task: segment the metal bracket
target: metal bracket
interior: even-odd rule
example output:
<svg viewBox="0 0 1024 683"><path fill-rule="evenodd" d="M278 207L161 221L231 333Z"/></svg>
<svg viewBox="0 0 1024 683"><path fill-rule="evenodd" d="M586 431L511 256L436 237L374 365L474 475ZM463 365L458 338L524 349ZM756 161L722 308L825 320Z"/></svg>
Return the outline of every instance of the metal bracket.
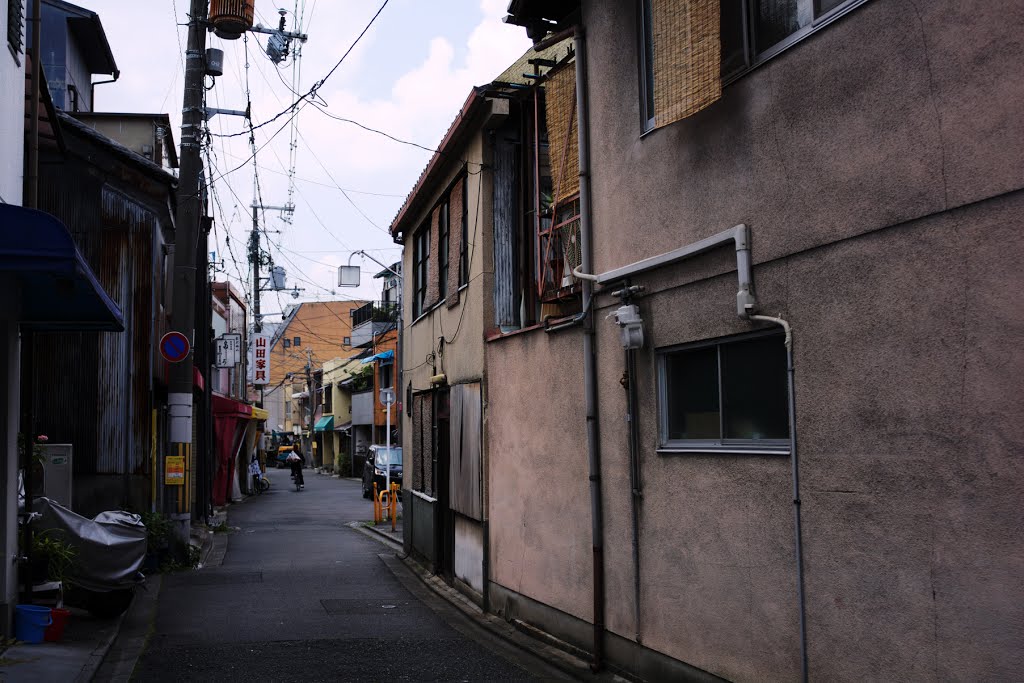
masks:
<svg viewBox="0 0 1024 683"><path fill-rule="evenodd" d="M244 110L234 110L219 108L207 107L202 110L206 121L208 121L218 114L238 116L247 118L249 116L249 112Z"/></svg>

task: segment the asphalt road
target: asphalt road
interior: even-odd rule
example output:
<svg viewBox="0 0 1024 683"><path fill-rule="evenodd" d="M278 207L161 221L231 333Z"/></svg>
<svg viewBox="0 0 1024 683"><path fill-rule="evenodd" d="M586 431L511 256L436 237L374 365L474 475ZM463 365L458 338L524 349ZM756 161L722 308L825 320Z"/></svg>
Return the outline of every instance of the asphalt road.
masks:
<svg viewBox="0 0 1024 683"><path fill-rule="evenodd" d="M372 519L371 503L362 498L359 483L323 477L306 470L306 489L296 493L286 470L272 470L270 491L229 509L229 524L240 529L231 533L223 565L186 573L165 575L160 593L155 629L131 679L138 681L216 680L221 681L431 681L536 680L549 677L526 657L519 659L502 644L451 626L442 615L446 612L415 588L417 595L407 590L380 556L395 551L348 525L351 521Z"/></svg>

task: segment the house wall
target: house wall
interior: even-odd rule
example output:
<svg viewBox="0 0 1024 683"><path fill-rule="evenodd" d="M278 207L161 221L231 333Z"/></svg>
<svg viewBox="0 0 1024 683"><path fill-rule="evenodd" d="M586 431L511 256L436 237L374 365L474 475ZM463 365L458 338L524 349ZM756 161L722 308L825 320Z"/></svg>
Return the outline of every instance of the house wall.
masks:
<svg viewBox="0 0 1024 683"><path fill-rule="evenodd" d="M11 204L20 205L22 201L23 185L23 162L26 101L23 94L25 85L25 56L23 51L16 59L7 47L7 13L2 11L0 18L4 47L0 60L0 93L5 93L0 99L0 144L5 152L0 155L0 202Z"/></svg>
<svg viewBox="0 0 1024 683"><path fill-rule="evenodd" d="M483 287L477 284L484 270L485 251L480 237L490 223L490 215L481 202L480 191L486 173L474 173L466 177L470 248L469 285L459 291L459 305L449 308L444 301L418 319L413 318L412 309L414 277L412 240L414 232L410 231L405 236L406 247L403 253L404 350L405 384L411 383L414 390L430 388L429 377L444 372L450 385L478 379L483 375ZM477 135L458 153L471 162L469 170L478 170L483 156L483 137ZM452 170L445 181L440 181L429 205L431 211L459 172L461 167ZM426 356L436 349L438 338L442 336L453 341L445 344L445 354L436 356L433 363L424 363ZM430 276L435 280L438 276L435 259L431 264ZM419 227L430 213L410 223ZM406 428L406 438L411 439ZM411 448L411 440L405 445Z"/></svg>
<svg viewBox="0 0 1024 683"><path fill-rule="evenodd" d="M549 335L538 329L487 343L488 376L490 387L485 443L489 446L488 474L491 582L583 619L592 619L592 589L589 485L585 468L587 458L582 373L576 370L582 362L578 330ZM493 609L509 618L517 616L514 602L498 598Z"/></svg>
<svg viewBox="0 0 1024 683"><path fill-rule="evenodd" d="M154 364L154 349L158 341L157 317L162 247L166 240L165 229L171 222L166 203L174 178L153 167L139 165L114 151L104 141L78 129L70 119L60 119L68 149L66 156L47 146L40 152L40 206L64 223L104 289L122 311L126 331L119 333L38 333L35 338L34 353L48 362L36 364L32 380L37 387L61 387L61 391L34 392L36 426L54 442L74 445L74 510L87 515L128 505L141 510L149 506L152 457L152 410L161 406L153 391L167 363Z"/></svg>
<svg viewBox="0 0 1024 683"><path fill-rule="evenodd" d="M276 386L285 379L287 372L304 376L308 350L312 352L313 366L320 366L325 361L338 357L342 350L342 337L351 336L351 310L361 307L365 301L344 301L314 302L302 302L293 316L288 317L277 332L271 352L271 368L269 388ZM285 348L282 342L283 337L292 340L300 336L301 346Z"/></svg>
<svg viewBox="0 0 1024 683"><path fill-rule="evenodd" d="M385 433L389 418L388 414L389 410L380 400L380 392L383 387L381 380L381 369L382 365L380 361L375 361L373 365L374 381L374 389L373 393L374 401L373 409L374 415L374 424L378 432ZM395 362L391 361L390 365L392 372L391 386L395 392L395 403L390 406L390 424L394 430L397 426L397 421L399 417L398 402L402 400L401 392L398 383L398 368ZM375 353L380 353L391 350L397 357L397 329L383 335L375 341L373 348Z"/></svg>
<svg viewBox="0 0 1024 683"><path fill-rule="evenodd" d="M413 424L410 414L412 407L407 391L420 392L431 390L431 376L444 373L448 385L481 381L484 376L484 321L491 308L489 278L489 242L483 237L491 231L490 175L480 167L489 157L484 132L469 134L464 144L447 152L452 157L470 161L464 174L462 165L449 164L439 178L425 190L424 213L409 219L404 235L403 272L403 319L402 362L404 373L401 386L396 387L403 405L401 434L405 472L414 470L421 456L413 448ZM447 298L415 320L413 316L413 292L415 277L413 241L416 230L428 220L436 205L461 175L465 185L468 249L468 283L461 287L453 286L454 276L449 277ZM435 564L442 560L435 555L434 542L444 516L431 498L411 494L414 476L410 473L403 477L403 509L408 509L406 547ZM450 532L454 535L452 567L445 567L474 591L483 591L483 533L480 521L458 518ZM458 269L458 246L461 242L461 226L453 220L450 233L450 268ZM430 277L432 283L438 282L436 224L432 229ZM486 422L488 409L486 381L482 381L482 421ZM445 343L438 354L439 337L445 337ZM437 287L434 283L427 292L437 292ZM482 455L486 472L486 453L485 449Z"/></svg>
<svg viewBox="0 0 1024 683"><path fill-rule="evenodd" d="M1019 495L1024 479L1024 404L1017 398L1024 360L1016 350L1024 319L1011 295L1021 283L1024 125L1017 111L1024 92L1024 51L1018 38L1024 10L1008 3L873 0L725 88L721 101L692 117L641 137L633 4L584 2L590 64L594 268L598 273L686 245L742 222L750 226L760 309L794 324L797 431L800 445L810 673L819 680L1010 680L1024 660L1015 635L1024 619ZM633 280L648 288L640 303L649 336L638 360L643 481L640 545L641 604L634 606L623 363L617 328L604 319L618 300L599 298L596 321L609 630L617 635L730 680L794 680L800 672L790 461L786 456L658 455L655 349L752 330L735 316L735 256L727 248ZM491 533L495 581L553 608L589 619L589 531L583 417L563 406L581 404L582 358L573 336L526 333L487 353L491 385L518 389L490 393ZM557 469L550 460L568 441L580 444ZM507 442L520 460L495 455L497 444ZM517 487L500 499L497 484Z"/></svg>

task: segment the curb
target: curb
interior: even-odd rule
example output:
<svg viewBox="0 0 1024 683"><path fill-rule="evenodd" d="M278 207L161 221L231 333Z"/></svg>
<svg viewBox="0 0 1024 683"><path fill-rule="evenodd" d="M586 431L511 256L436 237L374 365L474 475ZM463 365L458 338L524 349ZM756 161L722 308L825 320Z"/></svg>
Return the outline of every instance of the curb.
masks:
<svg viewBox="0 0 1024 683"><path fill-rule="evenodd" d="M485 612L469 598L446 583L413 558L397 554L393 556L379 556L392 571L397 574L394 564L402 565L436 596L454 608L476 626L510 646L520 653L538 658L546 665L575 680L592 681L625 682L630 680L610 671L594 673L585 657L586 653L538 629L518 620L507 621L496 615Z"/></svg>
<svg viewBox="0 0 1024 683"><path fill-rule="evenodd" d="M77 683L89 683L100 668L107 654L120 634L121 628L128 613L128 610L117 617L116 623L109 636L91 653L74 680Z"/></svg>
<svg viewBox="0 0 1024 683"><path fill-rule="evenodd" d="M143 596L137 595L130 608L122 617L123 621L119 624L115 639L100 663L87 678L75 679L87 682L97 678L105 683L128 683L138 663L148 644L155 620L163 575L157 574Z"/></svg>

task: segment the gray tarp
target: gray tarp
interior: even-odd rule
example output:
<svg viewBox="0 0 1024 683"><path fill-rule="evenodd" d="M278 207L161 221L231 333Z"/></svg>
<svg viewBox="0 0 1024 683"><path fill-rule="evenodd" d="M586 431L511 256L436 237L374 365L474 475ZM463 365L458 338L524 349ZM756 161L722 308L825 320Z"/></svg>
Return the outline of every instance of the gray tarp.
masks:
<svg viewBox="0 0 1024 683"><path fill-rule="evenodd" d="M32 524L35 531L55 530L60 532L64 540L77 550L76 558L73 564L71 580L84 588L96 591L106 591L133 586L138 583L137 575L143 563L147 549L147 530L139 515L121 511L109 511L101 513L91 520L83 517L47 498L35 498L32 506L41 516Z"/></svg>

